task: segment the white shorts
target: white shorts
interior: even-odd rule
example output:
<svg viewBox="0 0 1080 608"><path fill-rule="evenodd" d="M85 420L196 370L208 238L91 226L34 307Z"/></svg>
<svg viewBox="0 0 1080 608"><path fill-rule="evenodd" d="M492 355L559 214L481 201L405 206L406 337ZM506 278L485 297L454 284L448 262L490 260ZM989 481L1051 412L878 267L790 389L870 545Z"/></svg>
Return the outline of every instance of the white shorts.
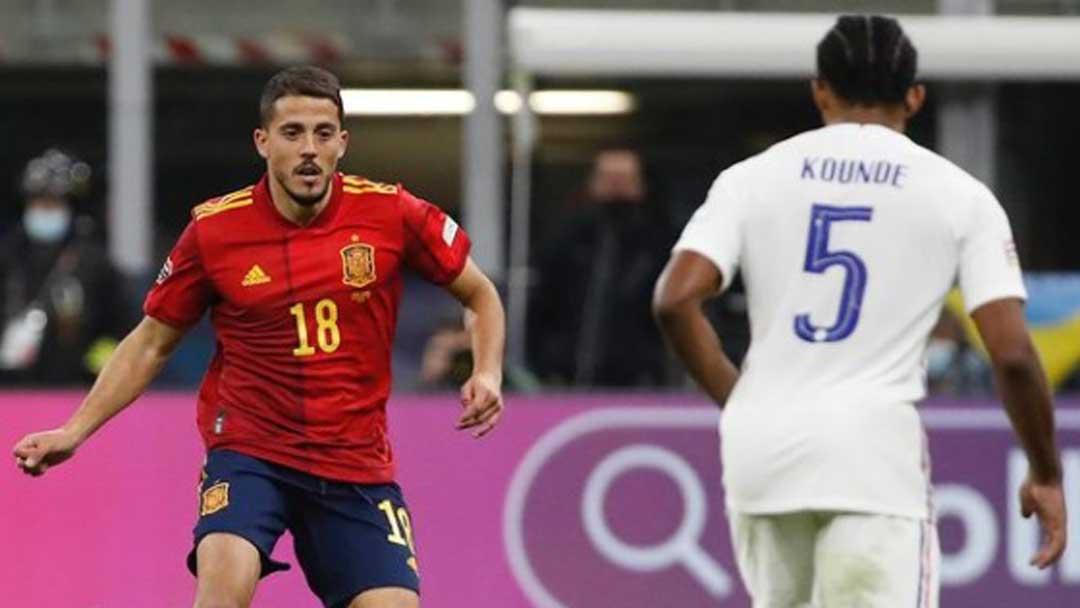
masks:
<svg viewBox="0 0 1080 608"><path fill-rule="evenodd" d="M940 550L934 523L929 521L873 514L823 511L804 511L783 514L761 515L733 513L730 517L735 554L742 578L756 608L938 608Z"/></svg>

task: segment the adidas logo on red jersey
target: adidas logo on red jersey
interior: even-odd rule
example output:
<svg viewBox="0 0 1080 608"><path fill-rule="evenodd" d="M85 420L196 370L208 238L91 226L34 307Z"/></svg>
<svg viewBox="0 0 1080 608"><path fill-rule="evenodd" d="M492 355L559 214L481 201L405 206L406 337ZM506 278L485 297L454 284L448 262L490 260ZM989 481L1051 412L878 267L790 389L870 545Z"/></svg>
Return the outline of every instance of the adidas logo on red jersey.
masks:
<svg viewBox="0 0 1080 608"><path fill-rule="evenodd" d="M247 287L263 284L271 282L271 277L265 273L261 267L255 263L242 280L242 286Z"/></svg>

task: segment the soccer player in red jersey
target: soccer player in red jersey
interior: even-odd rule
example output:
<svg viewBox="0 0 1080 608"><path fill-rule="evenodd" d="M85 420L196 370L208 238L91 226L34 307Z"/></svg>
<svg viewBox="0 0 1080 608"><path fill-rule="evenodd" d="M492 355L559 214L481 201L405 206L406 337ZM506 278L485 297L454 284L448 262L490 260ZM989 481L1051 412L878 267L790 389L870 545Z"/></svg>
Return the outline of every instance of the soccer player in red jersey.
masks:
<svg viewBox="0 0 1080 608"><path fill-rule="evenodd" d="M253 136L268 171L257 184L198 205L145 300L145 319L125 338L80 407L61 428L29 435L14 447L18 467L35 476L71 457L80 444L148 387L186 331L209 309L218 347L198 395L198 427L208 450L201 489L201 507L189 566L198 577L196 608L248 606L260 577L289 566L269 559L275 542L287 528L293 535L297 556L310 587L329 608L390 608L419 607L419 584L411 522L399 487L394 482L394 462L386 431L386 406L391 384L390 356L405 266L445 288L463 304L471 327L475 370L460 392L464 409L456 425L482 437L500 418L504 316L497 290L469 258L469 237L442 211L401 188L335 172L348 144L338 79L317 67L284 69L267 83L260 104L262 123Z"/></svg>

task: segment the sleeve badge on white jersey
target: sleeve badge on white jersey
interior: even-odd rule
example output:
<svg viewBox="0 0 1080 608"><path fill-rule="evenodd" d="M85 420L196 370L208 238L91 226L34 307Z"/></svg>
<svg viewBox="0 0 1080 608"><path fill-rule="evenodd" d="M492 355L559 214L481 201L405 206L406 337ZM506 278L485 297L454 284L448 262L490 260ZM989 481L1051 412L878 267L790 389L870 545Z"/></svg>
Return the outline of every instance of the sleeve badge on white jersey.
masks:
<svg viewBox="0 0 1080 608"><path fill-rule="evenodd" d="M1019 259L1016 245L1013 239L1004 240L1004 252L1007 263L1011 266L1019 266Z"/></svg>

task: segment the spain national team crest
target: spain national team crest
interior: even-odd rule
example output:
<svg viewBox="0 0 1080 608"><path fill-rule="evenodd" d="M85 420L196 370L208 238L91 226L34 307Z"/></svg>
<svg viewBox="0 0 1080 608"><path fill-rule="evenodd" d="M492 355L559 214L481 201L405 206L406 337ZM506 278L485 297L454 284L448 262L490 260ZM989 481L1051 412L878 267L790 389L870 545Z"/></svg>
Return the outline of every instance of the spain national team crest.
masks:
<svg viewBox="0 0 1080 608"><path fill-rule="evenodd" d="M375 253L374 247L370 245L356 242L341 249L341 253L343 265L343 282L347 285L358 288L366 287L376 280Z"/></svg>
<svg viewBox="0 0 1080 608"><path fill-rule="evenodd" d="M229 505L229 482L220 482L213 485L202 492L201 501L200 516L206 516L215 513L224 509Z"/></svg>

